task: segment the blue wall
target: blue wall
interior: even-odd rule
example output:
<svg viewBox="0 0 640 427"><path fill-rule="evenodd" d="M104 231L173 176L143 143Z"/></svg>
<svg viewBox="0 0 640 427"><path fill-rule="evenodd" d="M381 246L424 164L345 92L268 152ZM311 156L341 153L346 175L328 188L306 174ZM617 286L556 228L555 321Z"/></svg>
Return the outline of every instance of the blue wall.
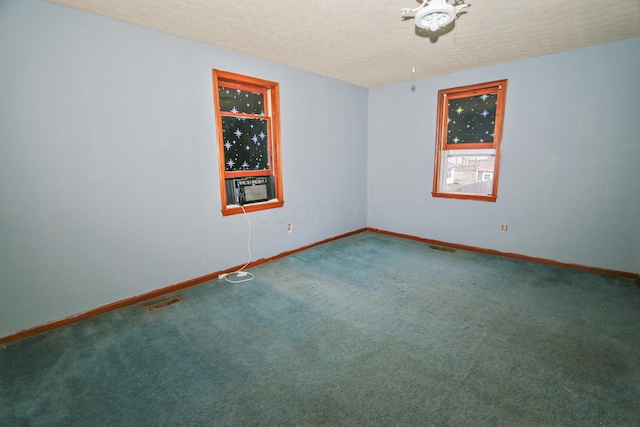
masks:
<svg viewBox="0 0 640 427"><path fill-rule="evenodd" d="M221 217L211 70L215 68L280 82L281 122L285 208L249 214L252 228L251 245L253 260L271 256L366 226L366 182L367 90L252 57L35 0L11 0L0 5L0 337L21 330L247 262L248 225L244 216ZM294 224L294 232L287 233L288 223Z"/></svg>
<svg viewBox="0 0 640 427"><path fill-rule="evenodd" d="M432 239L571 263L630 272L640 272L640 133L638 123L640 107L640 37L628 40L416 81L414 92L411 83L392 85L371 90L369 96L368 193L368 226ZM433 177L437 90L490 81L508 78L508 84L498 197L497 203L436 198L431 197ZM501 232L501 224L508 224L508 232Z"/></svg>

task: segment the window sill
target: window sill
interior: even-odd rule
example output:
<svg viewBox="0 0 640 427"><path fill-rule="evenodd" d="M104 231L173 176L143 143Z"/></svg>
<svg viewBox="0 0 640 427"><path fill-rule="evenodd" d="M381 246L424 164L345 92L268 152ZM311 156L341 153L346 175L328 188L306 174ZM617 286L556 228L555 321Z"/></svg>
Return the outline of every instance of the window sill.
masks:
<svg viewBox="0 0 640 427"><path fill-rule="evenodd" d="M489 195L470 194L460 193L452 193L432 192L433 197L454 199L471 200L490 202L497 202L497 196Z"/></svg>

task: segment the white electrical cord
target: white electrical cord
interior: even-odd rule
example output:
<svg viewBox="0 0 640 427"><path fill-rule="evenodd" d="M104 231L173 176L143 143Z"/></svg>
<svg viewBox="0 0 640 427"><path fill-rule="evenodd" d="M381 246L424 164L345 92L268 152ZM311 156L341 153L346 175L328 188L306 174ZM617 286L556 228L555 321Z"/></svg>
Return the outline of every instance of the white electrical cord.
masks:
<svg viewBox="0 0 640 427"><path fill-rule="evenodd" d="M249 218L243 206L244 205L240 205L248 224L248 228L249 234L247 246L248 248L249 260L239 269L231 273L225 274L224 273L223 277L227 282L234 283L240 283L252 280L255 276L249 272L243 271L251 261L252 256L251 253L251 226ZM244 278L240 280L231 280L228 276L232 274L235 274L237 278Z"/></svg>

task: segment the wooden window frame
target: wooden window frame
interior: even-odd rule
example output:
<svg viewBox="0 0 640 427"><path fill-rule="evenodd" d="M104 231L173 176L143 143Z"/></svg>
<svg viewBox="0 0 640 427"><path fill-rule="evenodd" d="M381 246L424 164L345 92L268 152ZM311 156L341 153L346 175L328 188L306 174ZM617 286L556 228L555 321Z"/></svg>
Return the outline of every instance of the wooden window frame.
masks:
<svg viewBox="0 0 640 427"><path fill-rule="evenodd" d="M223 216L283 207L284 203L282 182L281 161L280 109L279 98L279 83L224 71L212 69L213 81L213 95L217 127L218 154L218 161L220 181L220 192L222 211ZM227 171L225 165L224 136L222 130L222 116L255 118L266 119L268 123L269 135L268 144L269 166L268 170ZM226 179L247 177L272 176L274 181L275 199L264 202L247 204L243 206L237 205L227 205L227 198ZM265 106L264 115L255 115L220 111L219 86L228 87L264 94Z"/></svg>
<svg viewBox="0 0 640 427"><path fill-rule="evenodd" d="M436 133L434 175L432 197L474 200L493 202L497 200L503 126L507 87L508 79L441 90L438 93L438 110ZM493 143L482 143L478 142L451 144L447 144L448 121L449 123L448 110L450 100L497 93ZM488 195L469 193L449 192L442 190L442 178L446 179L447 170L443 170L446 151L465 150L470 151L488 149L495 150L495 157L492 192Z"/></svg>

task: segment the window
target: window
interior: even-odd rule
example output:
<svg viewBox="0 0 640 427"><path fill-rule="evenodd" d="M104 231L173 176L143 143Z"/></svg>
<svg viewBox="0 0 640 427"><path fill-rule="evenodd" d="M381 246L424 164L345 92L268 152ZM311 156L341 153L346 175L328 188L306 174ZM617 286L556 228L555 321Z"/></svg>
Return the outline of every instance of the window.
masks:
<svg viewBox="0 0 640 427"><path fill-rule="evenodd" d="M442 90L438 91L438 118L437 122L433 196L438 197L479 200L496 202L497 197L501 142L507 84L507 80L493 82Z"/></svg>
<svg viewBox="0 0 640 427"><path fill-rule="evenodd" d="M249 211L254 211L280 207L284 204L282 188L280 150L279 91L278 83L217 70L213 70L213 86L218 135L220 187L222 214L226 216Z"/></svg>

